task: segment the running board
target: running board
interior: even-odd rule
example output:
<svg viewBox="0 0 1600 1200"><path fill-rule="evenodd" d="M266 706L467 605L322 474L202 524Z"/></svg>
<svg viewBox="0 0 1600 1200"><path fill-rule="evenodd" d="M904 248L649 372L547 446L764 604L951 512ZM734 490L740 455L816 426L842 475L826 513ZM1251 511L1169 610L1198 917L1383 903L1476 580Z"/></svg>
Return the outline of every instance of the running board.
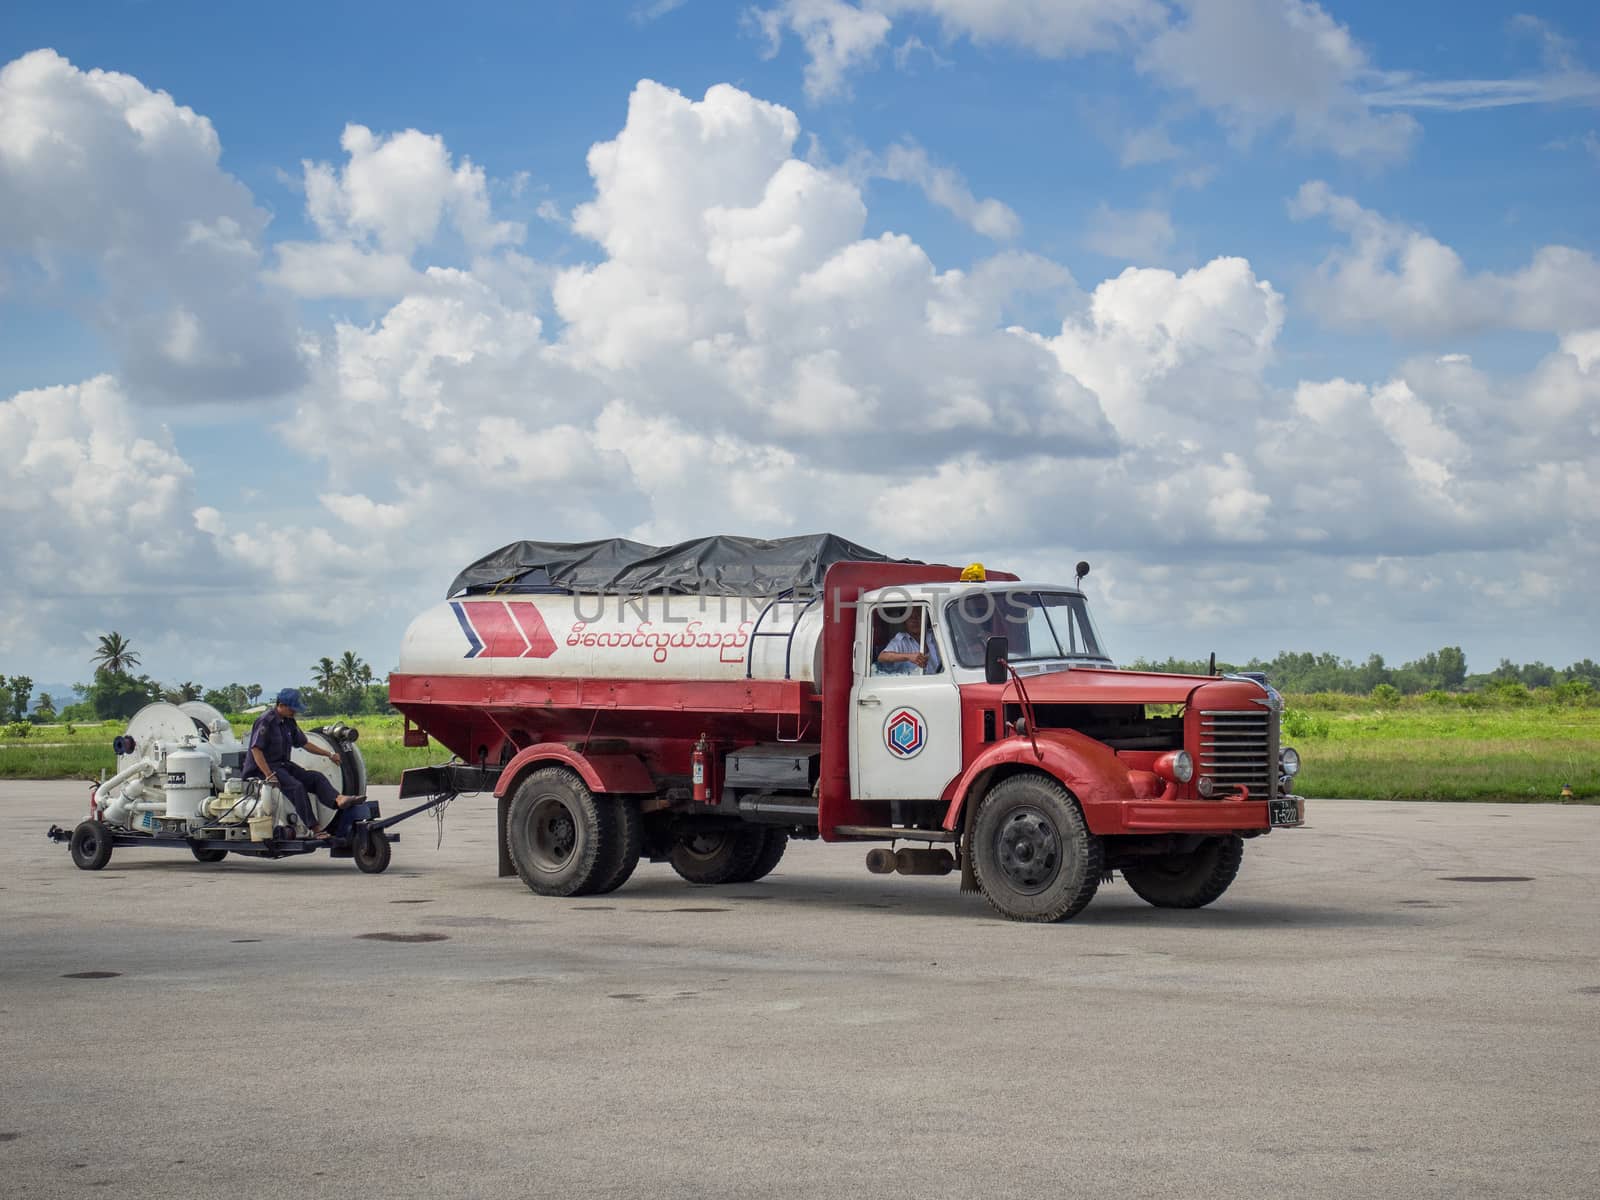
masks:
<svg viewBox="0 0 1600 1200"><path fill-rule="evenodd" d="M959 838L955 832L944 830L929 830L900 827L842 826L835 827L833 832L839 837L853 839L922 841L929 842L955 842Z"/></svg>

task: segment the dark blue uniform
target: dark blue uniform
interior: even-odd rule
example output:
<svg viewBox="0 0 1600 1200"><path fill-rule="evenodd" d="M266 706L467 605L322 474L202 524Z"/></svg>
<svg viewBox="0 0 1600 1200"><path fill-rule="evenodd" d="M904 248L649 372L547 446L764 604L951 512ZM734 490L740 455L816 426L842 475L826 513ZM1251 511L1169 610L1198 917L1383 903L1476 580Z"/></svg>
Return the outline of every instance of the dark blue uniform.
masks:
<svg viewBox="0 0 1600 1200"><path fill-rule="evenodd" d="M268 765L268 773L275 775L280 789L308 829L315 829L321 822L307 792L313 793L327 807L334 807L339 791L320 773L299 767L290 761L291 750L306 746L306 736L292 717L281 717L274 708L270 708L254 722L247 745L243 779L264 778L252 752L259 748Z"/></svg>

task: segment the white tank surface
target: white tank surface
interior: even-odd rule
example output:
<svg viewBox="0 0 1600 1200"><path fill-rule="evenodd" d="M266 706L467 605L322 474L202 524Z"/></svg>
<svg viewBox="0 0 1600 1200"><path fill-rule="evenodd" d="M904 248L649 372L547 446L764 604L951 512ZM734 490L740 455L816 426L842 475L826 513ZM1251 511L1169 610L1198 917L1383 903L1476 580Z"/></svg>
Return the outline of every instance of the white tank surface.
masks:
<svg viewBox="0 0 1600 1200"><path fill-rule="evenodd" d="M170 818L190 819L199 815L202 803L212 795L212 758L201 749L170 749L164 756L163 769L165 777L163 785L166 800L165 815Z"/></svg>
<svg viewBox="0 0 1600 1200"><path fill-rule="evenodd" d="M465 596L428 609L412 622L402 642L397 673L415 675L731 681L744 679L816 681L819 677L823 603L736 596L510 594L499 596Z"/></svg>

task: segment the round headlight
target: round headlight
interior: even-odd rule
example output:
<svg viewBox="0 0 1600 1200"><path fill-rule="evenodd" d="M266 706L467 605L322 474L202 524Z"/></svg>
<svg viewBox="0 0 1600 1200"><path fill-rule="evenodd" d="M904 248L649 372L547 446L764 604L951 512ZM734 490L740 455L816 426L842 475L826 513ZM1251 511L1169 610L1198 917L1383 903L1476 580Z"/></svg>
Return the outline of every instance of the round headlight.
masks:
<svg viewBox="0 0 1600 1200"><path fill-rule="evenodd" d="M1194 761L1187 751L1180 750L1174 756L1172 762L1172 769L1174 777L1179 783L1188 783L1194 776Z"/></svg>
<svg viewBox="0 0 1600 1200"><path fill-rule="evenodd" d="M1213 778L1209 776L1200 776L1197 783L1197 789L1200 796L1204 798L1211 798L1215 792L1215 782Z"/></svg>
<svg viewBox="0 0 1600 1200"><path fill-rule="evenodd" d="M1280 750L1280 769L1283 774L1293 777L1299 773L1301 766L1299 753L1293 748L1285 747Z"/></svg>

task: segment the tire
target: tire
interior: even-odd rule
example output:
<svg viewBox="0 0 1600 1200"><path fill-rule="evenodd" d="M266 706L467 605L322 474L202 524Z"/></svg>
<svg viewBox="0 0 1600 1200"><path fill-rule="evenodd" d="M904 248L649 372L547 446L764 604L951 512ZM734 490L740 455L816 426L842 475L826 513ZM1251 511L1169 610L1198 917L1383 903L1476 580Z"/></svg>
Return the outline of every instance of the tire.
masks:
<svg viewBox="0 0 1600 1200"><path fill-rule="evenodd" d="M1237 836L1224 836L1210 839L1192 852L1151 858L1121 869L1123 877L1133 891L1151 905L1164 908L1200 908L1219 898L1233 882L1241 865L1244 850L1243 839Z"/></svg>
<svg viewBox="0 0 1600 1200"><path fill-rule="evenodd" d="M1071 918L1083 910L1096 893L1103 868L1103 851L1099 839L1090 833L1075 799L1057 780L1031 772L1006 778L988 793L978 811L972 840L973 863L979 886L991 906L1008 920L1052 922Z"/></svg>
<svg viewBox="0 0 1600 1200"><path fill-rule="evenodd" d="M754 882L767 876L777 865L786 851L788 835L785 831L777 829L769 829L764 832L764 839L760 850L749 872L732 882Z"/></svg>
<svg viewBox="0 0 1600 1200"><path fill-rule="evenodd" d="M611 805L614 825L613 856L609 876L595 886L589 894L607 894L617 889L630 878L641 857L643 841L643 818L637 803L632 797L618 796L603 796L597 798L598 803Z"/></svg>
<svg viewBox="0 0 1600 1200"><path fill-rule="evenodd" d="M97 820L88 820L79 824L74 830L69 843L70 854L75 865L82 870L92 871L104 868L110 860L113 848L113 836L110 830L104 823Z"/></svg>
<svg viewBox="0 0 1600 1200"><path fill-rule="evenodd" d="M224 848L208 848L192 845L190 849L195 859L202 863L212 864L221 862L227 857L228 851Z"/></svg>
<svg viewBox="0 0 1600 1200"><path fill-rule="evenodd" d="M681 834L672 848L669 860L673 868L683 879L694 884L717 885L748 880L765 845L764 831L752 828L737 829L719 829Z"/></svg>
<svg viewBox="0 0 1600 1200"><path fill-rule="evenodd" d="M392 845L383 830L366 827L358 830L352 844L352 857L359 871L368 874L380 874L389 867L392 856Z"/></svg>
<svg viewBox="0 0 1600 1200"><path fill-rule="evenodd" d="M506 839L510 858L519 877L536 894L556 896L587 895L612 879L620 862L615 844L617 813L609 797L598 800L576 774L564 768L550 767L533 771L518 786L507 812Z"/></svg>

